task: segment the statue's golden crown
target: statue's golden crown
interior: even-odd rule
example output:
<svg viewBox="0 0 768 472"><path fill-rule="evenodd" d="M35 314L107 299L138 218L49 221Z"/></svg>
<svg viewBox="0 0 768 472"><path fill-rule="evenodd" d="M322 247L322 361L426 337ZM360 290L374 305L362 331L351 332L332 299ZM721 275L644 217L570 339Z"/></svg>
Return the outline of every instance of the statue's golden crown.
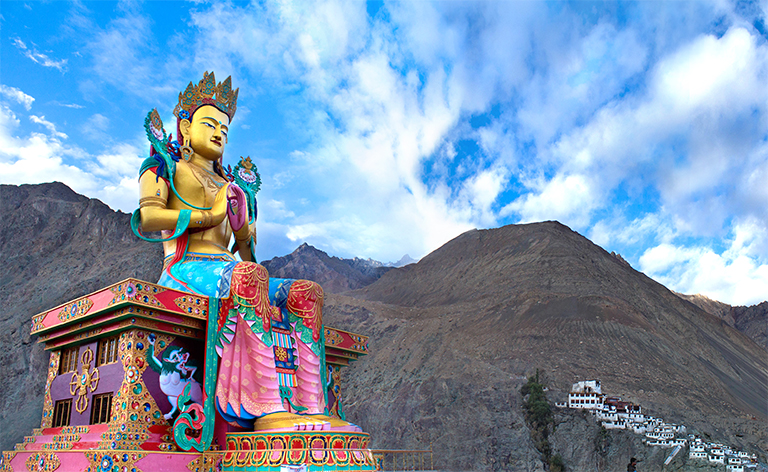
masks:
<svg viewBox="0 0 768 472"><path fill-rule="evenodd" d="M204 105L211 105L215 106L228 115L231 121L235 114L239 89L232 90L231 80L231 76L226 78L223 82L217 84L215 77L213 72L205 72L202 80L196 86L191 81L185 91L179 94L179 101L174 110L174 115L181 119L190 119L195 110Z"/></svg>

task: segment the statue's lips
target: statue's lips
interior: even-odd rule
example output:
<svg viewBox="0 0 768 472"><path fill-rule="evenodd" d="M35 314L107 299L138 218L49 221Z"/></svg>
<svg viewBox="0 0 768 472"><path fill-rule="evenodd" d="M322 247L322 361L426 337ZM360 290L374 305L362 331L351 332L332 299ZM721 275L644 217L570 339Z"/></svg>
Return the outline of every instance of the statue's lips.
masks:
<svg viewBox="0 0 768 472"><path fill-rule="evenodd" d="M222 146L221 142L220 141L212 140L211 141L212 143L220 147Z"/></svg>

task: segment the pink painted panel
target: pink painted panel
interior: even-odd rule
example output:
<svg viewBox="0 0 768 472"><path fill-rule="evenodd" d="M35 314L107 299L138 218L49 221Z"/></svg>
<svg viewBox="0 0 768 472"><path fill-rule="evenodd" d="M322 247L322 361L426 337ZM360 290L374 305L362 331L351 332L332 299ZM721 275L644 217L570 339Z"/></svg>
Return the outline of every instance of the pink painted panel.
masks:
<svg viewBox="0 0 768 472"><path fill-rule="evenodd" d="M172 454L152 453L134 463L137 468L145 471L164 472L169 472L188 471L187 465L201 455L199 454L186 454L178 453Z"/></svg>

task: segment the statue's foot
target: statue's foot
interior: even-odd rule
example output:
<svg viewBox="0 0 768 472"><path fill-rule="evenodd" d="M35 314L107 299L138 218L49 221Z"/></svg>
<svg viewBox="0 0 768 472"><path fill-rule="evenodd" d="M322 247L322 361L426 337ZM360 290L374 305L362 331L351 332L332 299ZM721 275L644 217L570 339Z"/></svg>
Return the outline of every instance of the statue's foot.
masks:
<svg viewBox="0 0 768 472"><path fill-rule="evenodd" d="M254 427L254 431L318 431L331 430L331 423L321 418L317 418L312 416L305 416L284 412L276 412L257 419Z"/></svg>
<svg viewBox="0 0 768 472"><path fill-rule="evenodd" d="M320 414L314 414L310 417L312 418L330 423L330 428L332 431L349 432L362 432L362 429L358 426L352 423L342 420L338 418Z"/></svg>

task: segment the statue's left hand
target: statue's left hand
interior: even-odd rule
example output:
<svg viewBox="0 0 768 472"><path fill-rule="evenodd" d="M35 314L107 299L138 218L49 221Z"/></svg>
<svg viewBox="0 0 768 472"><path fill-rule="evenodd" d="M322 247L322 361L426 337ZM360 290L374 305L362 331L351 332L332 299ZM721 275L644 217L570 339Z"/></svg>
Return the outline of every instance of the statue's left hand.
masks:
<svg viewBox="0 0 768 472"><path fill-rule="evenodd" d="M227 200L228 198L227 214L233 231L237 232L248 222L248 213L246 197L244 191L238 186L234 184L230 184L227 190Z"/></svg>

